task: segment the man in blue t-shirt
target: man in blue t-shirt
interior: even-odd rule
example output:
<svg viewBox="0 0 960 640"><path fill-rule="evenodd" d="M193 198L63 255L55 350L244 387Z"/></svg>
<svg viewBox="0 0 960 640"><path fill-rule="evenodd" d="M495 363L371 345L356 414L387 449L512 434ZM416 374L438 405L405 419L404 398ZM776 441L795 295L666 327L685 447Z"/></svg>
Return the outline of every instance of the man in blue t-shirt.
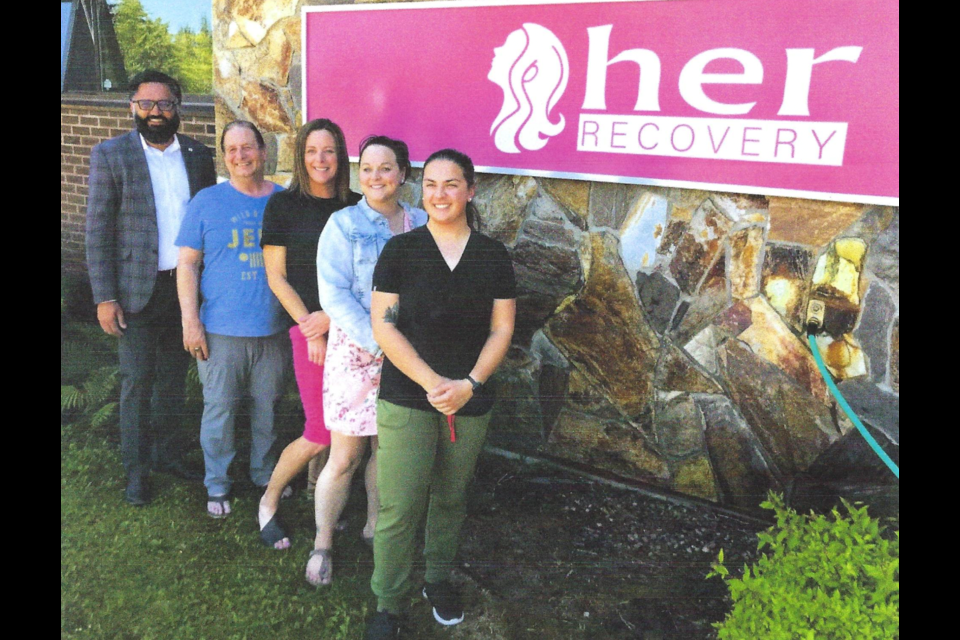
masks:
<svg viewBox="0 0 960 640"><path fill-rule="evenodd" d="M207 511L212 518L223 518L230 514L230 479L227 472L235 453L233 432L236 413L244 396L252 398L250 477L261 488L268 484L275 462L270 450L274 442L274 407L281 397L290 356L283 309L268 285L260 244L263 211L270 196L281 188L263 178L266 152L262 136L252 123L237 120L224 127L220 148L231 180L200 191L190 203L176 242L180 249L177 282L183 321L183 346L197 361L205 401L200 436L205 462L205 484L208 492Z"/></svg>

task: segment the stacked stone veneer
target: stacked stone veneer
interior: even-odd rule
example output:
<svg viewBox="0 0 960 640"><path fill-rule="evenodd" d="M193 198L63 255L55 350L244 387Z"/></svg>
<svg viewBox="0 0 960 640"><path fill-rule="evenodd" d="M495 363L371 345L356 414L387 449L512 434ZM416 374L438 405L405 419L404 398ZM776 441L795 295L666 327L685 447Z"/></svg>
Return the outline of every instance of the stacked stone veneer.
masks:
<svg viewBox="0 0 960 640"><path fill-rule="evenodd" d="M499 408L497 441L526 450L539 450L694 495L738 506L754 506L767 489L787 489L812 474L853 475L876 465L845 437L853 428L837 408L819 374L803 333L805 311L811 295L827 303L827 332L817 341L831 370L856 409L874 427L880 440L898 456L899 430L898 209L659 188L497 177L481 182L488 231L511 246L521 286L518 340L503 377L509 390Z"/></svg>
<svg viewBox="0 0 960 640"><path fill-rule="evenodd" d="M821 380L802 332L806 305L812 295L827 303L827 334L818 341L832 370L885 445L899 455L899 272L898 209L802 200L510 176L483 176L478 183L478 202L485 217L483 229L510 247L520 285L515 345L498 376L501 390L491 441L515 450L545 453L733 506L755 506L768 489L786 489L810 475L840 476L869 462ZM300 2L293 0L214 0L217 127L234 118L252 119L263 128L271 151L270 172L282 176L292 170L295 130L300 121ZM414 204L419 196L415 183L406 196Z"/></svg>
<svg viewBox="0 0 960 640"><path fill-rule="evenodd" d="M61 266L81 265L84 261L84 235L86 212L87 185L90 152L93 146L105 140L130 131L133 125L129 104L125 94L83 95L61 95ZM180 131L199 140L212 148L215 144L215 128L212 105L198 104L192 99L182 110Z"/></svg>

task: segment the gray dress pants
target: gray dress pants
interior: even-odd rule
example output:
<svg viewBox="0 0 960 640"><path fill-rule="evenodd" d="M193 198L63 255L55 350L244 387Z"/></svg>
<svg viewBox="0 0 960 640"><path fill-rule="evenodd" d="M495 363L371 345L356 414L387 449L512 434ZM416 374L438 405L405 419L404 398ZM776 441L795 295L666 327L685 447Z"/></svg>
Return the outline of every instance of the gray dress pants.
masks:
<svg viewBox="0 0 960 640"><path fill-rule="evenodd" d="M121 456L128 478L144 478L151 469L177 463L180 458L185 379L189 356L183 349L181 319L174 272L159 272L152 297L145 308L137 314L126 314L127 327L118 343L119 368L121 384L119 419L121 442Z"/></svg>

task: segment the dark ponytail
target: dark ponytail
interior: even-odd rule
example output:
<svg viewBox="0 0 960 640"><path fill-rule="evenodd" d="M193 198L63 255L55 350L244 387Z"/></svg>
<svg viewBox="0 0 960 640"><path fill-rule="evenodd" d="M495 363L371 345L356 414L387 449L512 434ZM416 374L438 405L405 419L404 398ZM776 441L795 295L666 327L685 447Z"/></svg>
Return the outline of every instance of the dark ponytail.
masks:
<svg viewBox="0 0 960 640"><path fill-rule="evenodd" d="M411 176L412 168L409 158L409 149L405 142L382 135L372 135L365 138L360 144L359 153L359 157L362 158L364 151L370 146L382 146L391 150L394 154L396 158L398 167L403 174L404 178L402 184L406 182Z"/></svg>
<svg viewBox="0 0 960 640"><path fill-rule="evenodd" d="M476 182L475 169L472 161L470 157L464 153L451 148L447 148L435 152L429 156L423 165L424 169L432 162L438 160L445 160L450 161L456 164L461 168L463 175L468 187L474 187ZM466 206L466 215L468 226L475 230L479 231L481 222L479 212L476 206L472 202L468 202Z"/></svg>

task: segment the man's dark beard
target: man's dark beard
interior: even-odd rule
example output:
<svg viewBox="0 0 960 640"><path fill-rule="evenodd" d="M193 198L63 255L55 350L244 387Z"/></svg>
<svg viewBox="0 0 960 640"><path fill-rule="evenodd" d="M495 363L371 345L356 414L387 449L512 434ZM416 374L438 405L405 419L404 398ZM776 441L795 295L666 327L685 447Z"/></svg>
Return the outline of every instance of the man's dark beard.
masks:
<svg viewBox="0 0 960 640"><path fill-rule="evenodd" d="M174 113L172 117L160 116L165 120L164 124L157 126L150 126L148 123L148 118L142 118L138 115L134 115L137 130L148 143L157 144L163 144L171 141L172 138L179 128L180 120L178 113Z"/></svg>

